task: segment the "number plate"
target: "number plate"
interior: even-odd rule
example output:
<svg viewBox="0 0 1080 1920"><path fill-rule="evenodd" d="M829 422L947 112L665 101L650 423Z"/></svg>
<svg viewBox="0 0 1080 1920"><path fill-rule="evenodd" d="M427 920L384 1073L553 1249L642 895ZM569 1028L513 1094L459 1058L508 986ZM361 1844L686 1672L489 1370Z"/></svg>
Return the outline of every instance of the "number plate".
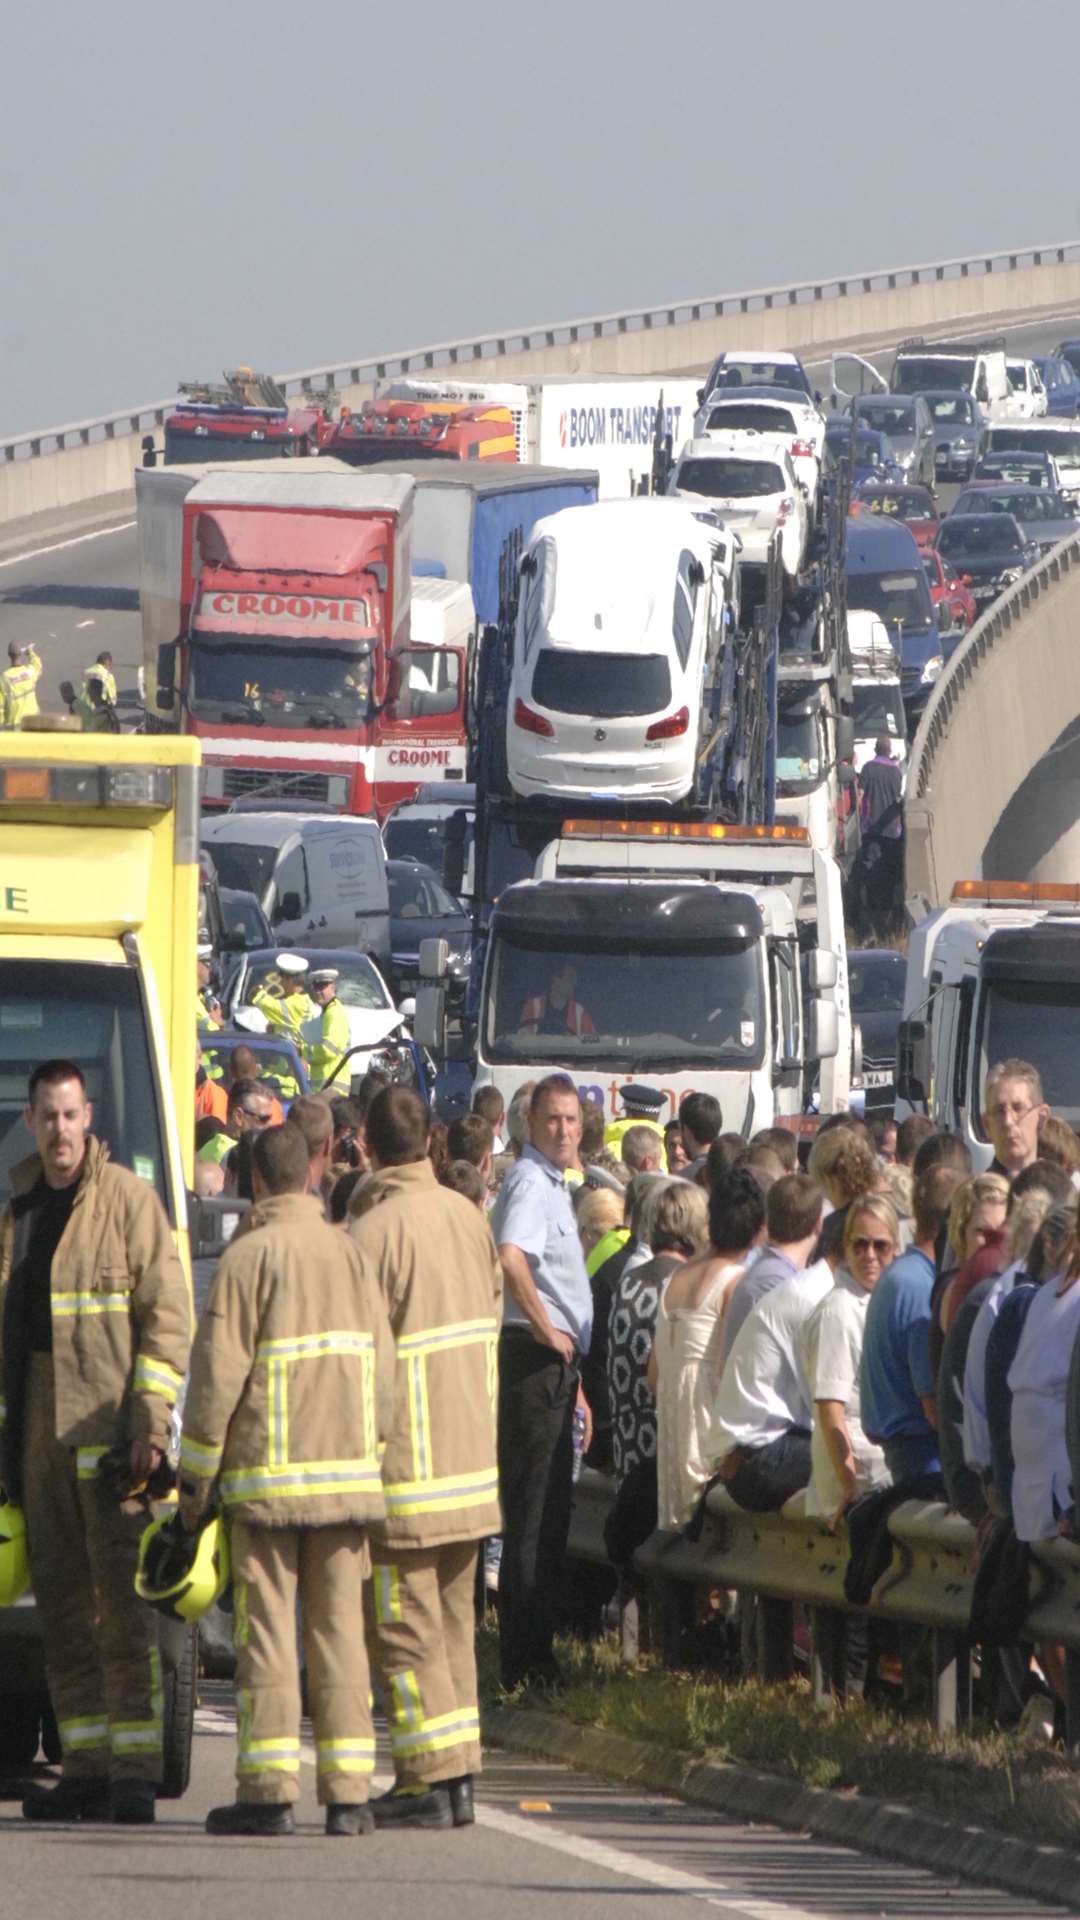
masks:
<svg viewBox="0 0 1080 1920"><path fill-rule="evenodd" d="M894 1080L894 1071L889 1069L880 1069L878 1070L864 1070L863 1078L864 1086L878 1088L892 1085Z"/></svg>

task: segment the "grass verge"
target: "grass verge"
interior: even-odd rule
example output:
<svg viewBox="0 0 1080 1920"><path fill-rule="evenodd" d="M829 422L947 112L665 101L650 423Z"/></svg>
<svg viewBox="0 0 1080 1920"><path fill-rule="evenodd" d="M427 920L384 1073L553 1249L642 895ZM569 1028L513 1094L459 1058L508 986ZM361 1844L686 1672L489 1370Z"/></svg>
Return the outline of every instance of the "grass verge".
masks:
<svg viewBox="0 0 1080 1920"><path fill-rule="evenodd" d="M485 1626L478 1643L481 1705L524 1705L552 1712L578 1725L599 1728L677 1750L698 1761L741 1763L806 1785L904 1803L946 1820L1010 1833L1029 1842L1080 1847L1080 1768L1054 1748L998 1731L937 1735L928 1721L897 1716L856 1702L828 1715L815 1708L806 1682L764 1687L752 1681L731 1683L697 1674L667 1670L655 1655L624 1667L615 1642L561 1641L557 1653L569 1684L558 1696L519 1689L508 1697L498 1687L497 1633Z"/></svg>

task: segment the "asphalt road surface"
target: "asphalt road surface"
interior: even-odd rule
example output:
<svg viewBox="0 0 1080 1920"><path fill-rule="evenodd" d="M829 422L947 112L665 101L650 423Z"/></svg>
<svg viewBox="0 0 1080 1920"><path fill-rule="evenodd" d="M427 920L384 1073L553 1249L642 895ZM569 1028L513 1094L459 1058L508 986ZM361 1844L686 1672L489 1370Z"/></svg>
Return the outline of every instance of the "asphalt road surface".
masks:
<svg viewBox="0 0 1080 1920"><path fill-rule="evenodd" d="M705 1904L730 1920L1022 1920L1062 1910L918 1872L779 1830L724 1821L719 1815L524 1759L491 1753L478 1798L478 1824L473 1830L379 1835L355 1841L327 1841L315 1802L313 1753L307 1745L297 1836L289 1840L207 1840L202 1825L208 1807L233 1799L233 1721L230 1689L218 1682L207 1687L199 1714L191 1789L182 1801L161 1803L155 1831L99 1827L30 1828L19 1816L14 1783L0 1784L4 1911L23 1920L295 1920L378 1913L379 1920L441 1920L449 1911L478 1920L648 1920ZM380 1780L388 1775L386 1754L380 1750Z"/></svg>
<svg viewBox="0 0 1080 1920"><path fill-rule="evenodd" d="M62 679L79 686L84 669L104 647L112 650L121 697L134 694L136 670L141 661L136 529L133 522L100 532L82 532L70 539L54 533L37 542L28 540L26 550L0 557L0 665L6 664L8 644L15 639L36 642L43 662L42 705L56 704ZM1080 331L1080 315L1063 310L1049 319L1016 323L1005 330L1010 350L1017 354L1049 352L1063 338ZM828 404L829 361L808 359L807 368ZM862 355L887 374L893 354L888 348L878 352L871 343ZM942 487L939 494L946 509L956 499L956 488Z"/></svg>

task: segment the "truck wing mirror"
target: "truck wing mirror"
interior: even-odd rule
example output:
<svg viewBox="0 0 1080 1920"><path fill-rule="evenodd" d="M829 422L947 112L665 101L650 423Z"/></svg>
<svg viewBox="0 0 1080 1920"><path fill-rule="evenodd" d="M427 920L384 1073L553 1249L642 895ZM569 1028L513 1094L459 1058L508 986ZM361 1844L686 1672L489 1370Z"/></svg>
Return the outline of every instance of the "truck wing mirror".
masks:
<svg viewBox="0 0 1080 1920"><path fill-rule="evenodd" d="M445 1050L445 1012L446 994L443 986L422 979L416 995L415 1010L412 1021L414 1039L421 1048L425 1048L437 1057L441 1057ZM445 945L445 942L426 941L421 943L421 956L426 945Z"/></svg>
<svg viewBox="0 0 1080 1920"><path fill-rule="evenodd" d="M176 658L176 641L159 645L157 662L158 704L162 709L170 709L175 706L176 696L175 680Z"/></svg>
<svg viewBox="0 0 1080 1920"><path fill-rule="evenodd" d="M808 983L812 993L829 992L837 986L839 973L837 957L831 949L815 948L808 955Z"/></svg>
<svg viewBox="0 0 1080 1920"><path fill-rule="evenodd" d="M809 1027L809 1058L816 1061L836 1058L839 1052L839 1026L837 1009L833 1001L818 998L811 1001Z"/></svg>
<svg viewBox="0 0 1080 1920"><path fill-rule="evenodd" d="M928 1025L924 1020L902 1020L898 1031L896 1087L896 1097L912 1104L928 1102L930 1077L930 1038Z"/></svg>
<svg viewBox="0 0 1080 1920"><path fill-rule="evenodd" d="M444 937L428 937L420 941L418 957L420 980L436 982L443 980L447 976L449 961L449 943Z"/></svg>
<svg viewBox="0 0 1080 1920"><path fill-rule="evenodd" d="M200 1196L190 1193L187 1197L190 1255L193 1260L219 1257L229 1243L250 1203L237 1196Z"/></svg>

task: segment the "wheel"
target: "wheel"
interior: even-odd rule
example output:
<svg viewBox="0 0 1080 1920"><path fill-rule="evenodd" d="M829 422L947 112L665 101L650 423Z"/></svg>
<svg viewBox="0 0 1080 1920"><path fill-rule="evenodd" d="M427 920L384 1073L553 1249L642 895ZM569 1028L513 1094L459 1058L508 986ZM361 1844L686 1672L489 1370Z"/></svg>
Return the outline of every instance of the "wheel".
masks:
<svg viewBox="0 0 1080 1920"><path fill-rule="evenodd" d="M197 1629L193 1627L186 1634L183 1655L178 1665L164 1676L163 1775L158 1797L173 1799L182 1797L190 1779L197 1686Z"/></svg>
<svg viewBox="0 0 1080 1920"><path fill-rule="evenodd" d="M29 1765L35 1760L38 1751L41 1720L41 1703L37 1696L19 1696L6 1697L0 1719L0 1767L9 1768Z"/></svg>

